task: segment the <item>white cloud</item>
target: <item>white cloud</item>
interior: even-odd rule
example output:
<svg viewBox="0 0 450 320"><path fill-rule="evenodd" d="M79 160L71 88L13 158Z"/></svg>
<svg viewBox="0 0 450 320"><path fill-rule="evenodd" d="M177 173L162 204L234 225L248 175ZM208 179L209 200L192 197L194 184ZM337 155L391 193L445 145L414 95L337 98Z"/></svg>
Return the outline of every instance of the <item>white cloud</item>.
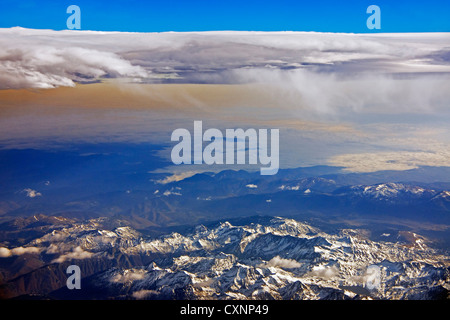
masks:
<svg viewBox="0 0 450 320"><path fill-rule="evenodd" d="M43 250L41 248L33 247L18 247L11 249L6 248L4 247L0 247L0 257L8 257L14 255L20 255L34 253L39 253Z"/></svg>
<svg viewBox="0 0 450 320"><path fill-rule="evenodd" d="M180 181L192 176L198 173L199 172L193 171L185 171L187 172L175 173L172 175L168 176L163 179L157 180L154 182L161 184L168 184L168 183Z"/></svg>
<svg viewBox="0 0 450 320"><path fill-rule="evenodd" d="M143 290L136 291L132 293L132 297L139 300L148 298L149 297L153 295L157 295L158 293L157 291L153 290L147 290L143 289Z"/></svg>
<svg viewBox="0 0 450 320"><path fill-rule="evenodd" d="M376 289L380 287L381 283L381 279L382 277L380 268L376 265L371 265L366 268L363 273L359 275L355 275L346 280L348 281L348 282L369 288L370 289Z"/></svg>
<svg viewBox="0 0 450 320"><path fill-rule="evenodd" d="M246 187L249 188L254 189L258 188L258 186L254 184L247 184Z"/></svg>
<svg viewBox="0 0 450 320"><path fill-rule="evenodd" d="M400 151L398 152L370 152L366 153L344 154L331 157L329 161L330 165L341 166L347 169L345 170L356 172L373 172L381 170L406 170L418 168L420 166L450 166L450 151L432 152L412 152Z"/></svg>
<svg viewBox="0 0 450 320"><path fill-rule="evenodd" d="M308 276L321 278L327 280L331 279L339 274L339 272L338 268L334 266L328 267L320 265L321 266L314 266L312 270L307 274Z"/></svg>
<svg viewBox="0 0 450 320"><path fill-rule="evenodd" d="M424 113L447 110L447 103L450 99L450 92L447 88L450 81L450 76L446 75L435 76L429 75L418 75L408 78L398 78L388 74L370 73L351 75L343 75L339 73L320 73L302 69L290 70L266 69L252 69L234 70L235 76L243 82L256 82L270 85L271 92L283 102L276 107L289 111L298 118L322 119L327 115L331 120L353 113L376 114Z"/></svg>
<svg viewBox="0 0 450 320"><path fill-rule="evenodd" d="M297 268L301 267L301 263L293 259L289 259L281 258L280 256L276 256L269 261L264 264L260 266L267 267L276 267L288 269Z"/></svg>
<svg viewBox="0 0 450 320"><path fill-rule="evenodd" d="M6 36L0 34L0 89L17 88L41 88L46 89L61 86L74 86L76 81L93 81L105 76L116 77L133 77L138 78L147 77L148 73L141 66L136 66L112 52L88 48L69 42L58 43L57 37L49 37L45 43L31 40L25 43L19 31L17 35L17 42ZM58 35L55 31L54 36Z"/></svg>
<svg viewBox="0 0 450 320"><path fill-rule="evenodd" d="M94 255L93 253L86 251L85 251L79 246L78 246L73 249L73 251L62 255L56 259L53 260L52 263L61 263L67 260L78 259L78 260L90 258Z"/></svg>
<svg viewBox="0 0 450 320"><path fill-rule="evenodd" d="M8 257L12 255L11 251L7 248L3 247L0 247L0 257L3 258Z"/></svg>
<svg viewBox="0 0 450 320"><path fill-rule="evenodd" d="M39 192L37 192L37 191L30 188L27 188L22 191L27 193L27 197L33 198L36 197L41 196L43 195Z"/></svg>
<svg viewBox="0 0 450 320"><path fill-rule="evenodd" d="M298 191L300 188L300 186L292 186L280 185L282 186L278 187L278 189L285 190L289 190Z"/></svg>
<svg viewBox="0 0 450 320"><path fill-rule="evenodd" d="M41 249L36 247L19 247L11 249L11 253L14 255L21 255L27 253L40 253Z"/></svg>
<svg viewBox="0 0 450 320"><path fill-rule="evenodd" d="M133 270L129 269L131 270L125 270L123 274L117 274L110 279L111 282L116 283L123 283L132 282L137 280L141 280L145 278L146 272L145 270Z"/></svg>
<svg viewBox="0 0 450 320"><path fill-rule="evenodd" d="M168 190L167 190L162 194L165 196L175 195L178 196L182 196L182 194L181 193Z"/></svg>

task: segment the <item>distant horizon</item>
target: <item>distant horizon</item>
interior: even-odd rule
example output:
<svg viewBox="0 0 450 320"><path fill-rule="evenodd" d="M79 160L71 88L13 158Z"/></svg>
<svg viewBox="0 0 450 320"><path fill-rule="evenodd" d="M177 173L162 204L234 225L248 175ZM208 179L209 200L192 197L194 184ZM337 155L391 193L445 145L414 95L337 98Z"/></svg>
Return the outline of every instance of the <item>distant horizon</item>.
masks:
<svg viewBox="0 0 450 320"><path fill-rule="evenodd" d="M229 30L225 29L221 30L201 30L179 31L174 30L162 31L130 31L110 30L106 31L100 30L80 29L80 30L40 28L33 28L18 26L13 26L11 27L0 27L0 30L19 29L41 31L50 31L81 32L79 33L87 32L102 33L147 34L153 34L176 33L184 34L195 33L212 33L210 34L219 33L261 33L268 34L291 33L308 33L312 34L316 33L321 34L337 34L360 35L374 35L374 36L399 34L445 34L450 33L450 31L401 31L373 32L335 32L331 31L297 30L276 30L272 31L256 30Z"/></svg>

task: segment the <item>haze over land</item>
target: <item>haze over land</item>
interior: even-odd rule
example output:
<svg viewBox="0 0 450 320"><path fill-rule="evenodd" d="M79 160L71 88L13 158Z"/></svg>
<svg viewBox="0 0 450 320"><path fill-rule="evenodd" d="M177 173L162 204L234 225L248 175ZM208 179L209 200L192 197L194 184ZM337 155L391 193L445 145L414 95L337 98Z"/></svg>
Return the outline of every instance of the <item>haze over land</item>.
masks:
<svg viewBox="0 0 450 320"><path fill-rule="evenodd" d="M170 132L179 127L191 128L194 120L204 120L207 127L275 127L281 129L281 167L329 164L347 167L352 171L373 171L385 169L404 170L422 165L449 166L448 131L450 93L448 89L450 68L448 43L450 35L446 33L400 34L341 34L305 32L272 32L136 33L34 30L13 28L0 30L0 87L5 90L0 91L0 143L5 147L21 147L56 143L60 141L117 141L166 143L170 141Z"/></svg>

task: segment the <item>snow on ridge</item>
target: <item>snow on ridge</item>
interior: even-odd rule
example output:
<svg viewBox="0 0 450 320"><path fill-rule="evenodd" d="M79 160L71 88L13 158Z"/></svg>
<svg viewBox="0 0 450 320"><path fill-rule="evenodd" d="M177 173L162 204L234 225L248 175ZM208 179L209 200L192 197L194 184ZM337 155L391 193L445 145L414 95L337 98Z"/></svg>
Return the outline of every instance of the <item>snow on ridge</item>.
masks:
<svg viewBox="0 0 450 320"><path fill-rule="evenodd" d="M360 229L346 229L339 233L326 233L303 222L288 218L275 217L248 223L231 223L226 221L210 227L198 226L189 234L172 233L156 238L142 236L134 229L126 226L108 230L101 228L99 219L65 228L54 233L65 235L60 237L42 237L48 241L34 241L33 246L38 252L60 254L53 262L63 262L75 259L105 258L114 259L109 253L113 247L121 257L125 254L142 256L152 261L146 266L120 267L111 268L98 276L104 281L96 284L118 290L135 298L162 296L177 288L183 288L195 296L223 299L238 296L245 298L268 295L273 298L284 299L298 298L318 299L330 293L351 297L356 296L342 286L358 286L364 289L368 267L378 268L382 278L381 287L370 291L370 295L379 298L400 298L415 294L423 294L423 286L437 286L446 279L445 266L433 249L427 246L426 239L415 233L405 233L404 237L410 237L414 245L386 241L382 242L371 241ZM396 280L400 277L406 290L398 292ZM2 249L1 254L6 257L10 251Z"/></svg>
<svg viewBox="0 0 450 320"><path fill-rule="evenodd" d="M384 183L372 185L363 185L353 186L349 188L354 191L363 195L371 196L375 198L393 198L398 196L402 194L407 194L417 196L433 195L436 191L432 189L426 189L422 187L400 183L395 183L392 182L388 183Z"/></svg>

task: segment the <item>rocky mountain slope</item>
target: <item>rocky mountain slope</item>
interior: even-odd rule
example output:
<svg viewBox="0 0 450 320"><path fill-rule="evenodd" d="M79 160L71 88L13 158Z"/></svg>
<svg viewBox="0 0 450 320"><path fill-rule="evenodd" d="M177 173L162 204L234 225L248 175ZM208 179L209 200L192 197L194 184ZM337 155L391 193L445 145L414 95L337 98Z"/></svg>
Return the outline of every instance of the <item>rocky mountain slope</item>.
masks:
<svg viewBox="0 0 450 320"><path fill-rule="evenodd" d="M20 247L1 248L0 268L3 280L0 289L4 298L17 297L30 294L59 299L292 299L438 299L447 298L450 278L449 257L431 247L428 239L413 232L401 232L383 235L387 240L374 241L370 240L365 229L343 229L333 233L326 233L306 223L279 217L253 217L229 222L225 221L206 226L201 224L188 232L174 232L158 237L146 236L127 226L113 226L107 218L92 219L84 222L61 221L52 228L46 227L47 233L39 236ZM82 276L82 290L68 290L65 286L66 279L65 268L71 264L80 265Z"/></svg>

